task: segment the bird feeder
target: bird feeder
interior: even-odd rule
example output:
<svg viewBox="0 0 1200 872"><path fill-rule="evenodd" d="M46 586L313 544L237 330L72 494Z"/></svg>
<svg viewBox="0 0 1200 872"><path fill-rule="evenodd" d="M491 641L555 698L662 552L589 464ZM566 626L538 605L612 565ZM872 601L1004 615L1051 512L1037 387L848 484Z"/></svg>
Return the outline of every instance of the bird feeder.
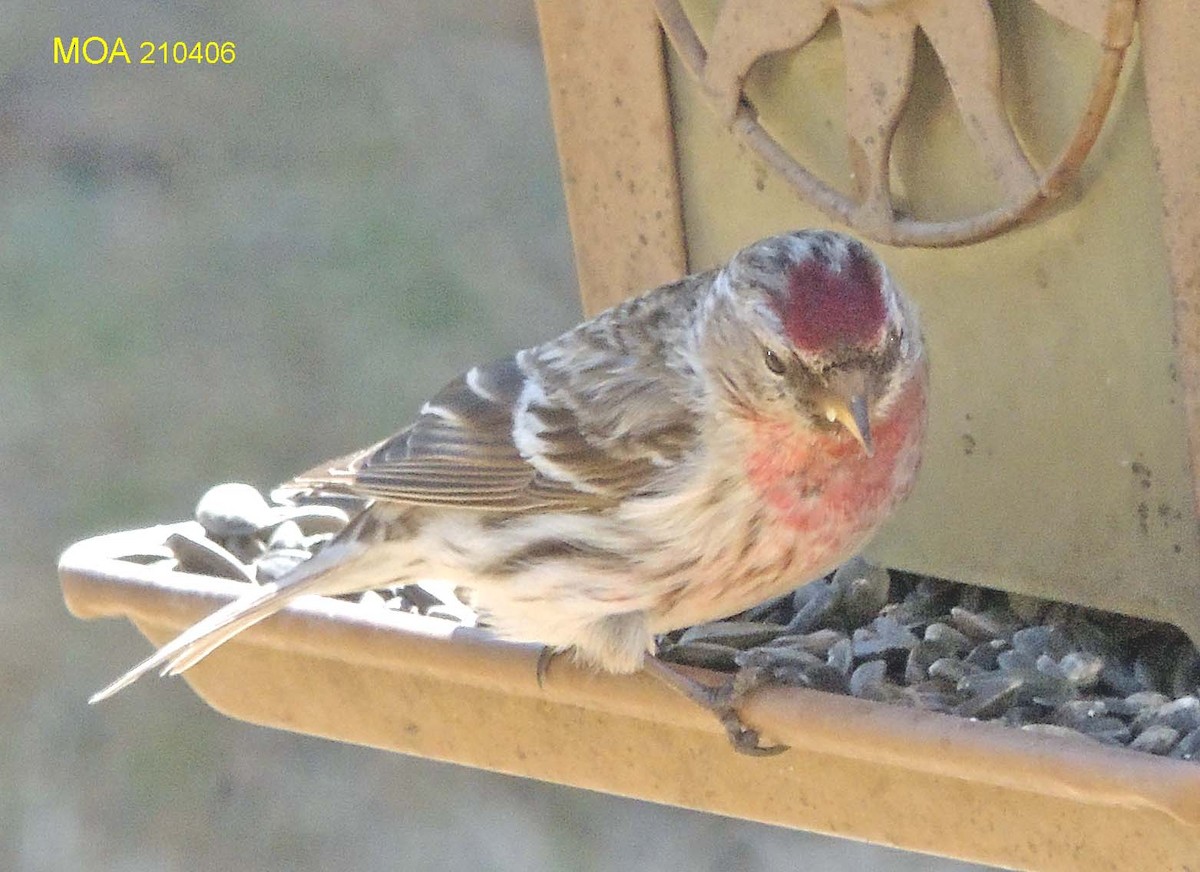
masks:
<svg viewBox="0 0 1200 872"><path fill-rule="evenodd" d="M795 227L832 226L867 239L922 309L933 371L930 434L919 488L872 548L873 558L891 567L1173 623L1200 641L1200 532L1196 512L1200 443L1200 147L1200 3L1195 0L875 0L539 0L539 16L581 292L588 312L718 262L751 240ZM214 653L185 677L213 708L252 722L594 789L1003 866L1055 870L1106 868L1185 869L1200 866L1200 768L1196 764L798 689L767 689L748 701L743 716L791 752L762 760L734 755L711 717L648 678L596 675L557 663L543 688L536 681L537 649L503 643L474 628L332 600L303 600ZM64 553L59 569L68 606L80 617L127 616L157 645L237 595L239 583L147 567L123 558L159 548L176 526L87 539Z"/></svg>

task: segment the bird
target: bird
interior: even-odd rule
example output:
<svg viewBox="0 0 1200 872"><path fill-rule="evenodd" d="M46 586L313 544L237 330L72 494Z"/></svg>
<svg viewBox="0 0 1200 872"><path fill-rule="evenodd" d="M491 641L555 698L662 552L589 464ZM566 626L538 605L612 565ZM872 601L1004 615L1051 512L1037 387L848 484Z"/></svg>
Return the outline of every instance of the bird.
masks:
<svg viewBox="0 0 1200 872"><path fill-rule="evenodd" d="M928 365L917 310L873 252L859 240L832 230L806 229L782 233L745 246L719 267L687 276L616 305L555 338L464 373L423 404L415 420L398 434L297 476L289 486L364 497L366 505L327 546L278 580L259 585L194 625L90 698L98 703L151 671L179 675L230 639L305 594L339 595L438 577L469 588L473 604L502 638L543 644L545 653L567 652L585 666L620 675L647 669L718 714L738 751L771 752L735 714L747 682L718 691L682 676L652 656L660 634L734 614L825 574L859 551L912 488L919 468L927 419Z"/></svg>

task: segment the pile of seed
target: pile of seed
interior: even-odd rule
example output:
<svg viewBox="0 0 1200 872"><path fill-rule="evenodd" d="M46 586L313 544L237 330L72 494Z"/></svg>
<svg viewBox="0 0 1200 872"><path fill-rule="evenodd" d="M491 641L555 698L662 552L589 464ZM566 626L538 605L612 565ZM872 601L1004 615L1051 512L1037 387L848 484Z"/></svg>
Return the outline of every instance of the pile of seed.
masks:
<svg viewBox="0 0 1200 872"><path fill-rule="evenodd" d="M1077 736L1175 758L1192 759L1200 755L1200 654L1183 633L1167 625L1026 596L884 569L855 558L830 575L731 618L673 632L659 639L660 656L666 661L731 672L750 667L766 673L774 683L811 688L982 720L997 721L1032 732ZM273 581L322 548L364 503L355 499L284 494L269 502L249 485L225 484L212 488L198 503L196 517L208 535L172 534L164 564L180 570L252 582ZM473 624L477 618L448 585L431 582L357 594L351 600Z"/></svg>
<svg viewBox="0 0 1200 872"><path fill-rule="evenodd" d="M273 582L321 550L368 502L359 498L322 495L316 498L304 492L280 492L269 502L255 487L240 483L227 483L212 487L197 503L195 517L207 535L195 535L185 530L172 533L165 543L167 552L157 555L138 555L140 562L162 561L162 566L186 572L255 583ZM474 625L477 615L455 596L453 585L431 581L345 595L337 598Z"/></svg>
<svg viewBox="0 0 1200 872"><path fill-rule="evenodd" d="M764 669L776 683L812 688L1014 726L1031 732L1081 736L1156 754L1191 760L1200 753L1200 654L1182 632L1167 625L1035 598L888 570L855 558L829 576L731 618L670 633L660 643L660 656L668 661L728 671L746 667Z"/></svg>

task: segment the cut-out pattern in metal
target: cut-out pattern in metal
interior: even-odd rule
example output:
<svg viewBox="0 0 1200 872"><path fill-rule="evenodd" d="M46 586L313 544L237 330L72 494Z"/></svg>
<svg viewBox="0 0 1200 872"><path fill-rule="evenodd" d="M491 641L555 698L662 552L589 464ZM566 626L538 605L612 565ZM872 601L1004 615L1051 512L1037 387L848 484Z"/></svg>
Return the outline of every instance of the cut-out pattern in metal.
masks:
<svg viewBox="0 0 1200 872"><path fill-rule="evenodd" d="M653 0L664 31L724 122L801 195L827 215L880 242L896 245L951 246L978 241L998 234L1059 195L1093 145L1108 113L1133 30L1135 0L1035 0L1048 14L1098 41L1103 57L1077 130L1049 167L1040 173L1031 163L1014 132L1002 103L999 42L992 10L987 0L725 0L719 12L710 46L705 50L678 0ZM988 212L959 220L932 222L896 214L892 201L888 174L893 138L911 87L916 29L922 30L939 58L970 137L1000 184L1005 202ZM743 83L752 66L766 54L798 49L811 40L833 12L837 12L847 61L846 93L849 160L857 191L853 199L834 189L796 162L759 122L757 111L743 93Z"/></svg>

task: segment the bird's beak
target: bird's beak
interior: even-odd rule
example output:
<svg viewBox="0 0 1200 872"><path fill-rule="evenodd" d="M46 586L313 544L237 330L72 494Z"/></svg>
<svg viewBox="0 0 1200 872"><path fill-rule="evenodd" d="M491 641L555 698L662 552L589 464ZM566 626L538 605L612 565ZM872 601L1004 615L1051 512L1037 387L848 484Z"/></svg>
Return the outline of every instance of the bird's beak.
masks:
<svg viewBox="0 0 1200 872"><path fill-rule="evenodd" d="M867 457L873 457L874 449L869 417L869 407L865 374L860 372L839 372L831 376L829 384L829 393L825 399L824 412L827 419L844 427L862 447Z"/></svg>

